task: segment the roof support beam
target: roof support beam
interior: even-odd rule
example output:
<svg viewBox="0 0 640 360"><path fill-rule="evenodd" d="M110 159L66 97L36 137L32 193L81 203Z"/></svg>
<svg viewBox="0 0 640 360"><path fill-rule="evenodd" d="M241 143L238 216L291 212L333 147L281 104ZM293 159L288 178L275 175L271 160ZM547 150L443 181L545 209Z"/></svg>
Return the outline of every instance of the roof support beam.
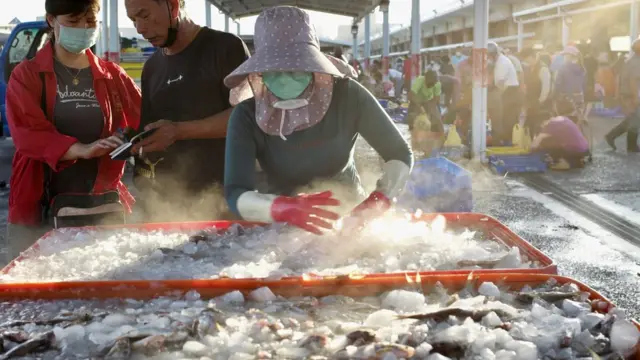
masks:
<svg viewBox="0 0 640 360"><path fill-rule="evenodd" d="M564 7L576 4L584 3L589 0L564 0L556 2L550 4L537 7L517 12L512 14L514 19L525 16L530 15L534 15L541 12L552 10L560 10Z"/></svg>

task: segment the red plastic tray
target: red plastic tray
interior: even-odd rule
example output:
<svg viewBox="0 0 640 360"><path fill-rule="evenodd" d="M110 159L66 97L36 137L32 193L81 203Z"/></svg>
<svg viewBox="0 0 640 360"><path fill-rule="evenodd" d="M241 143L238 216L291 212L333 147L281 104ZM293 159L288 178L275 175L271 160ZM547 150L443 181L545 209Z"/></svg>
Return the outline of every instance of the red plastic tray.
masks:
<svg viewBox="0 0 640 360"><path fill-rule="evenodd" d="M540 264L540 268L512 269L451 270L443 271L431 271L419 272L423 274L458 274L507 272L514 273L534 273L557 274L557 265L546 255L529 243L517 235L507 227L494 218L483 214L473 213L449 213L435 214L424 214L416 218L415 221L432 221L437 215L443 215L447 221L447 228L467 228L471 230L483 232L487 239L499 242L509 247L518 247L522 255L527 257L531 261L536 261ZM240 224L244 226L260 226L264 223L237 221L211 221L207 222L164 223L134 224L114 226L88 227L95 229L105 229L124 228L146 230L150 231L157 230L196 230L215 227L223 231L233 224ZM29 257L32 253L37 252L39 242L45 241L52 232L48 232L29 249L2 269L2 273L7 273L16 263ZM384 277L396 275L392 274L374 274L370 276ZM410 276L415 276L415 272L408 272Z"/></svg>
<svg viewBox="0 0 640 360"><path fill-rule="evenodd" d="M241 279L145 281L117 281L11 284L0 284L0 299L6 301L35 300L86 299L98 299L121 298L124 293L129 298L144 300L160 296L182 295L191 290L197 290L204 300L237 290L246 295L253 290L267 286L277 295L286 297L301 296L310 296L321 297L331 295L339 295L358 297L376 295L394 289L406 287L408 282L404 275L383 277L367 276L360 277L346 276L327 277L320 279L291 278L282 280ZM486 281L508 285L513 290L519 290L525 285L537 286L554 277L560 284L574 283L583 291L588 292L593 303L607 304L606 310L615 307L613 303L602 295L579 281L563 276L544 274L501 273L421 275L420 282L410 284L421 287L427 293L438 281L449 290L459 290L466 286L471 279L476 285ZM640 345L635 358L640 360ZM640 329L640 324L634 320L635 325ZM598 305L593 311L601 309Z"/></svg>

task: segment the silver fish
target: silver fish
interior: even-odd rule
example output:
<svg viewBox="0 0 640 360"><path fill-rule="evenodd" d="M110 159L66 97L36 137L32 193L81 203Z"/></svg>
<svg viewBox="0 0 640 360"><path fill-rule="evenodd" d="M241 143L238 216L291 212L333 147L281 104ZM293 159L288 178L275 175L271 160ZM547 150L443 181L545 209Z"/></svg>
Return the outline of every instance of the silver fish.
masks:
<svg viewBox="0 0 640 360"><path fill-rule="evenodd" d="M31 339L26 341L10 350L1 356L0 355L0 359L3 360L26 355L36 352L40 352L45 351L51 348L55 340L55 336L52 330L47 332L39 335Z"/></svg>

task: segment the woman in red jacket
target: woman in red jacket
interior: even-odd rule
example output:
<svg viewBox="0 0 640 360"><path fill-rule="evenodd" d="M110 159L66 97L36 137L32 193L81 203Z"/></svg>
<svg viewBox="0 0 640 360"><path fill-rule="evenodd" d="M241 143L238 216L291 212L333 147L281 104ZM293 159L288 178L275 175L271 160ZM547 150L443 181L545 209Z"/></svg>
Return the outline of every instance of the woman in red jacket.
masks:
<svg viewBox="0 0 640 360"><path fill-rule="evenodd" d="M133 198L121 181L126 162L111 160L109 153L123 142L117 135L119 129L138 127L141 101L140 92L134 81L118 65L99 59L89 49L97 42L99 0L46 0L46 19L51 29L51 40L30 60L21 62L13 71L6 91L7 119L16 149L13 160L6 246L6 260L10 261L35 242L40 236L53 227L94 224L105 221L104 214L119 214L120 219L133 203Z"/></svg>

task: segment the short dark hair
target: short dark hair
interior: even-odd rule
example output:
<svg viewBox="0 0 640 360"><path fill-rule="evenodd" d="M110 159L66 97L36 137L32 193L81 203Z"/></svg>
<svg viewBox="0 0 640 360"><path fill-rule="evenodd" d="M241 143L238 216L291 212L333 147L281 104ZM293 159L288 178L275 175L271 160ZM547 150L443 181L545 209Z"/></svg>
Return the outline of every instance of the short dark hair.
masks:
<svg viewBox="0 0 640 360"><path fill-rule="evenodd" d="M45 7L46 13L54 16L67 15L77 16L78 15L84 15L92 11L96 13L100 12L100 0L45 0Z"/></svg>
<svg viewBox="0 0 640 360"><path fill-rule="evenodd" d="M185 7L185 0L179 0L179 7L180 9L184 9ZM163 1L165 2L169 0L156 0L154 1L159 2Z"/></svg>
<svg viewBox="0 0 640 360"><path fill-rule="evenodd" d="M425 84L430 85L432 85L438 82L438 76L436 72L436 71L429 69L429 70L425 72Z"/></svg>

